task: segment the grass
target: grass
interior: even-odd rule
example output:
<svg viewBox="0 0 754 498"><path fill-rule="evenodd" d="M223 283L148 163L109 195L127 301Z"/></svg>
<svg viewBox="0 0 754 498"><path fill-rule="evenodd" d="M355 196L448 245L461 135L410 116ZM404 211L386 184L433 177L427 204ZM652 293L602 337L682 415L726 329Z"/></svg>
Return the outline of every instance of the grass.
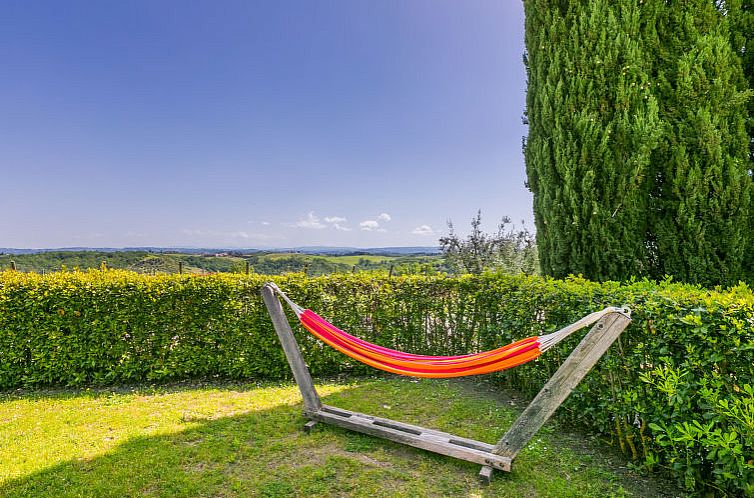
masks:
<svg viewBox="0 0 754 498"><path fill-rule="evenodd" d="M0 496L72 497L77 496L370 496L551 496L555 497L658 496L658 487L624 470L606 467L606 456L562 438L549 426L545 427L515 461L511 474L496 473L490 487L481 487L476 480L479 466L320 424L309 434L303 434L299 395L295 386L248 384L134 388L94 391L31 392L0 395ZM375 378L346 383L331 382L317 385L325 403L414 423L493 443L516 417L518 407L459 382Z"/></svg>

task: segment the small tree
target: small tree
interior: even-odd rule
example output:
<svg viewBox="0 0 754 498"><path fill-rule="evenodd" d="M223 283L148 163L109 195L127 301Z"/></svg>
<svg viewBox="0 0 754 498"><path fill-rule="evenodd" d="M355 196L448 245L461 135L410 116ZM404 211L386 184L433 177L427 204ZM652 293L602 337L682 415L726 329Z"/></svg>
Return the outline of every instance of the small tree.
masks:
<svg viewBox="0 0 754 498"><path fill-rule="evenodd" d="M495 233L489 234L482 231L481 226L481 209L471 221L472 230L465 240L456 233L452 221L448 221L448 235L439 239L440 247L451 272L477 274L487 271L499 271L512 274L523 273L531 274L539 272L537 250L533 235L524 228L517 231L508 217L503 217Z"/></svg>

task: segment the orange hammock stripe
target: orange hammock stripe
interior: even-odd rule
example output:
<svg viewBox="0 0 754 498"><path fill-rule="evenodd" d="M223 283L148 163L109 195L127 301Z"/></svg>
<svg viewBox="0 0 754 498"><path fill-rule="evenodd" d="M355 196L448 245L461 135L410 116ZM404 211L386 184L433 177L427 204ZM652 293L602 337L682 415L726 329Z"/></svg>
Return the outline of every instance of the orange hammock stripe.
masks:
<svg viewBox="0 0 754 498"><path fill-rule="evenodd" d="M427 370L436 371L441 371L447 368L470 367L506 359L521 353L526 349L531 349L538 337L531 337L491 351L469 355L448 357L413 355L377 346L349 335L331 324L312 312L308 311L302 314L301 320L308 323L307 331L314 327L321 331L325 331L336 338L346 347L364 356L369 357L377 361L387 361L398 366L419 366Z"/></svg>
<svg viewBox="0 0 754 498"><path fill-rule="evenodd" d="M304 310L299 316L302 325L313 335L337 350L356 360L376 368L397 374L418 377L444 378L483 374L499 371L514 367L537 358L541 353L539 346L539 337L530 337L491 351L459 356L434 356L416 355L394 350L373 344L345 333L310 310Z"/></svg>

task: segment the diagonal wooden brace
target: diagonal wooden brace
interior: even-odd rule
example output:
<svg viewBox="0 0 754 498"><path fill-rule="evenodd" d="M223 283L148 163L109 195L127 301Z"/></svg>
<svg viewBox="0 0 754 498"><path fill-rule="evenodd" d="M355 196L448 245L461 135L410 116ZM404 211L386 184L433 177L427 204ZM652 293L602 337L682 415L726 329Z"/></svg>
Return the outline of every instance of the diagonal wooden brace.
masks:
<svg viewBox="0 0 754 498"><path fill-rule="evenodd" d="M631 319L626 314L615 312L606 315L598 321L518 418L507 432L494 447L493 453L514 459L533 436L544 424L581 381L630 323ZM484 482L488 482L492 472L490 467L484 466L480 473L480 479Z"/></svg>
<svg viewBox="0 0 754 498"><path fill-rule="evenodd" d="M309 411L317 411L322 408L322 404L315 388L309 371L304 361L297 343L280 302L275 295L273 289L266 284L262 290L262 295L275 329L293 373L296 382L303 397L305 409Z"/></svg>

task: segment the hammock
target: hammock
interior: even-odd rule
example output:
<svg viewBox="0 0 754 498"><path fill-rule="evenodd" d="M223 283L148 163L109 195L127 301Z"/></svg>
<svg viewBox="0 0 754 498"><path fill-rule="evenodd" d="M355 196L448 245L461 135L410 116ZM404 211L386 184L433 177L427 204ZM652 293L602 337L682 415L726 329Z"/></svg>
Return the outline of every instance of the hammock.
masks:
<svg viewBox="0 0 754 498"><path fill-rule="evenodd" d="M612 312L628 313L628 309L611 307L590 314L576 322L550 334L529 337L490 351L458 356L432 356L412 354L391 349L364 341L339 329L312 311L301 307L294 303L275 284L269 284L285 301L296 314L303 327L313 335L330 346L356 360L378 369L402 375L416 377L441 378L458 377L491 373L514 367L530 361L578 330L596 322L605 315Z"/></svg>

